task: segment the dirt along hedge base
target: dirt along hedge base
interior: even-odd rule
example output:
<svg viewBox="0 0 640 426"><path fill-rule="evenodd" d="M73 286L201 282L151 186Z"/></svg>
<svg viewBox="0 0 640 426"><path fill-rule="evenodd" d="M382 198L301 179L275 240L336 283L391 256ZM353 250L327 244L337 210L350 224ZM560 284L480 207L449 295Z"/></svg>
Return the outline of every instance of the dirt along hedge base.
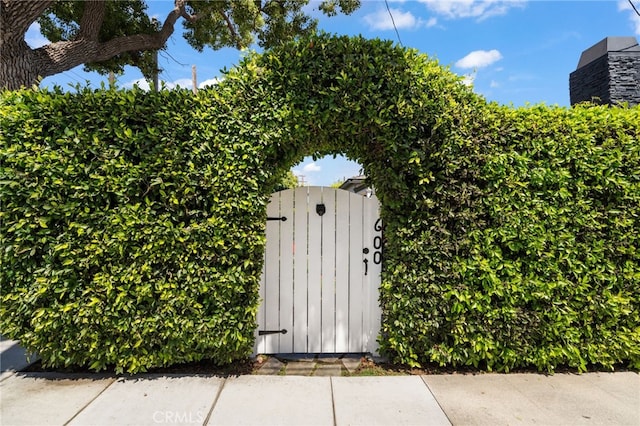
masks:
<svg viewBox="0 0 640 426"><path fill-rule="evenodd" d="M320 35L246 58L215 87L193 95L187 91L80 90L76 93L35 90L4 92L0 100L1 133L0 224L2 298L0 324L3 334L38 352L46 366L76 366L132 372L205 359L221 365L246 357L253 349L267 201L280 176L306 155L344 154L362 164L381 201L386 234L380 304L384 310L380 348L394 362L417 367L432 363L503 371L530 367L550 371L561 365L584 370L591 365L640 367L640 108L582 106L571 109L542 106L515 108L488 103L465 86L456 75L426 56L382 41Z"/></svg>

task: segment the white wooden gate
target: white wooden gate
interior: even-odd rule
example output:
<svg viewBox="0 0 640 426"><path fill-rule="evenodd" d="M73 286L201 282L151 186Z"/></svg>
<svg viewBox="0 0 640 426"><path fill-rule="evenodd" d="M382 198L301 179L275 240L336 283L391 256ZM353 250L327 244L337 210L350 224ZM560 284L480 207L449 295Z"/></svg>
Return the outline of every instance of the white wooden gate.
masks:
<svg viewBox="0 0 640 426"><path fill-rule="evenodd" d="M273 194L267 212L265 260L260 289L261 303L258 314L258 326L255 353L347 353L366 352L377 353L376 339L380 328L380 311L378 299L382 256L382 241L378 199L374 195L370 198L347 191L325 187L300 187Z"/></svg>

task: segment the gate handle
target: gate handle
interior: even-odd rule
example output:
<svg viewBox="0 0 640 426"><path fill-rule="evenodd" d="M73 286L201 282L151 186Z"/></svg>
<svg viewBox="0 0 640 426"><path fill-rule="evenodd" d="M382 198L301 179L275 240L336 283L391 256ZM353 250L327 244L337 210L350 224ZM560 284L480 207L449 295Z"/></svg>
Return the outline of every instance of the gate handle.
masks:
<svg viewBox="0 0 640 426"><path fill-rule="evenodd" d="M267 217L267 221L283 221L283 222L287 220L287 217L283 217L285 216L281 217Z"/></svg>
<svg viewBox="0 0 640 426"><path fill-rule="evenodd" d="M278 334L287 334L287 330L285 329L281 329L283 330L261 330L257 333L261 336L263 335Z"/></svg>
<svg viewBox="0 0 640 426"><path fill-rule="evenodd" d="M368 259L364 259L363 261L365 266L365 270L364 275L366 276L368 272Z"/></svg>

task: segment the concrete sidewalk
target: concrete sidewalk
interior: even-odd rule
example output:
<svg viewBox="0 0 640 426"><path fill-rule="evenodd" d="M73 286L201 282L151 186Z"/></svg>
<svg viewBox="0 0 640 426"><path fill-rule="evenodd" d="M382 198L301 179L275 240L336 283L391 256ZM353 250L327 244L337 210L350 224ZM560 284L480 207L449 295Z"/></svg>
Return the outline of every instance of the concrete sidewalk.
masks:
<svg viewBox="0 0 640 426"><path fill-rule="evenodd" d="M640 425L640 374L629 372L614 373L560 374L549 376L533 374L502 374L359 377L319 377L247 375L227 378L203 375L142 375L119 377L96 374L83 375L73 374L8 372L0 382L0 425L152 425L163 424L240 425L474 425L521 424L570 425L578 424Z"/></svg>

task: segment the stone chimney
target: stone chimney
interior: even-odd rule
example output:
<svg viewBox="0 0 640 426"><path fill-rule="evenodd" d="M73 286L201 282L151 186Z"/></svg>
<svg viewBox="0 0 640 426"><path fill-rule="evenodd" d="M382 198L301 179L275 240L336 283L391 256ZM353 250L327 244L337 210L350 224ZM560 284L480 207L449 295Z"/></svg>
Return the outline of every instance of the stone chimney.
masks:
<svg viewBox="0 0 640 426"><path fill-rule="evenodd" d="M600 104L615 105L626 101L631 106L640 104L640 46L635 37L607 37L582 53L576 70L570 74L570 101L572 105L581 102L590 101Z"/></svg>

